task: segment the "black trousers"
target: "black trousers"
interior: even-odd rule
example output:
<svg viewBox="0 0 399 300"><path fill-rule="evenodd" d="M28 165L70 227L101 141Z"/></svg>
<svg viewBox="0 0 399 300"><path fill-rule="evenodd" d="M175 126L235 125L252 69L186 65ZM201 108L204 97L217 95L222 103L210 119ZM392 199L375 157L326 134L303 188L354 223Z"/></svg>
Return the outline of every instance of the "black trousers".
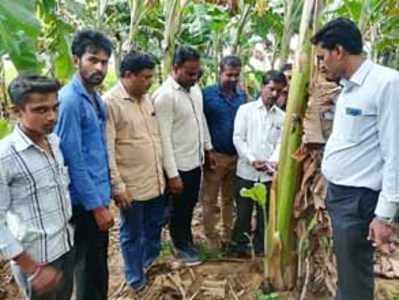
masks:
<svg viewBox="0 0 399 300"><path fill-rule="evenodd" d="M367 240L369 225L374 216L374 211L378 200L379 192L374 191L367 188L362 188L341 186L329 183L327 193L326 206L331 218L332 222L334 249L337 261L338 281L337 300L373 300L374 290L373 256L374 250L370 242Z"/></svg>
<svg viewBox="0 0 399 300"><path fill-rule="evenodd" d="M250 242L249 237L253 237L253 245L256 253L264 253L264 218L262 208L257 203L250 199L242 197L240 194L241 188L251 188L257 182L236 177L236 184L235 198L236 202L236 217L232 237L232 246L238 251L244 251L249 248ZM256 226L254 235L252 235L251 223L254 206L256 209ZM270 184L265 182L268 192L266 197L269 197Z"/></svg>
<svg viewBox="0 0 399 300"><path fill-rule="evenodd" d="M179 195L169 195L170 203L170 234L175 248L182 249L193 246L193 239L191 225L194 207L198 201L202 170L199 167L189 171L179 171L179 173L184 185L184 191Z"/></svg>
<svg viewBox="0 0 399 300"><path fill-rule="evenodd" d="M76 293L76 300L106 300L108 297L108 281L109 275L107 262L109 237L107 232L100 231L95 220L93 213L86 211L79 207L74 207L73 220L75 227L75 248L76 254L75 259L74 278Z"/></svg>

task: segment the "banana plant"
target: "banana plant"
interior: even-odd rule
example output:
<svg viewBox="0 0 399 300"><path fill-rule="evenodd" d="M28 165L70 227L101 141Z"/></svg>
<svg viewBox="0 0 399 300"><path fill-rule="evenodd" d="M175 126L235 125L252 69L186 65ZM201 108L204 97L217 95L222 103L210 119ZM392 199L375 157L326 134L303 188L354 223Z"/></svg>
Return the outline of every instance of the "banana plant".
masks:
<svg viewBox="0 0 399 300"><path fill-rule="evenodd" d="M310 42L310 38L315 29L322 4L322 0L305 0L302 14L298 47L296 53L292 79L288 99L287 112L285 120L280 153L280 159L277 176L273 181L270 200L269 215L270 220L268 237L270 241L268 245L268 262L270 280L273 287L282 290L294 287L296 280L296 267L297 263L296 250L296 240L294 230L293 218L294 200L299 187L301 176L301 164L294 158L294 154L298 151L301 144L303 126L302 122L308 98L308 91L311 75L311 67L313 60L312 46Z"/></svg>
<svg viewBox="0 0 399 300"><path fill-rule="evenodd" d="M165 20L166 20L165 25L164 37L162 45L164 50L163 69L163 78L165 78L169 75L172 68L172 62L175 51L176 45L176 37L179 33L181 25L182 15L183 10L190 0L171 0L164 2Z"/></svg>
<svg viewBox="0 0 399 300"><path fill-rule="evenodd" d="M38 15L42 23L43 49L50 57L50 69L56 78L57 78L62 82L69 80L74 71L73 60L70 50L68 37L72 35L75 30L75 28L60 17L56 0L37 0L37 9Z"/></svg>
<svg viewBox="0 0 399 300"><path fill-rule="evenodd" d="M35 15L36 11L35 5L35 1L25 0L0 0L0 55L8 54L18 72L40 72L42 65L39 61L37 55L37 40L40 34L41 26Z"/></svg>
<svg viewBox="0 0 399 300"><path fill-rule="evenodd" d="M0 119L0 139L4 138L7 135L11 132L12 128L9 122L10 121L8 121L4 119Z"/></svg>

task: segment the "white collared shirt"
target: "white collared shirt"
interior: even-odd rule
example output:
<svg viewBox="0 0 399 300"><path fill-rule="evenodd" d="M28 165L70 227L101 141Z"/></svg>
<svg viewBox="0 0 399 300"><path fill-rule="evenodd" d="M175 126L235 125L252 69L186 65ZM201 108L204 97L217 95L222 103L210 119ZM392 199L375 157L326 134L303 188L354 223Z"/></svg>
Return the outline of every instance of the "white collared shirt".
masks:
<svg viewBox="0 0 399 300"><path fill-rule="evenodd" d="M71 201L68 189L69 178L59 146L59 138L54 134L48 135L48 141L54 156L54 158L35 144L16 126L13 132L8 136L0 141L0 253L3 258L10 259L25 251L39 263L48 263L52 262L69 251L73 244L73 233L72 228L69 224L72 214Z"/></svg>
<svg viewBox="0 0 399 300"><path fill-rule="evenodd" d="M268 111L260 98L259 100L242 105L239 108L235 119L233 141L238 153L237 176L247 180L265 182L271 181L272 177L265 172L258 172L251 164L256 160L263 160L277 162L280 143L285 113L275 105Z"/></svg>
<svg viewBox="0 0 399 300"><path fill-rule="evenodd" d="M163 153L164 167L169 179L179 175L178 170L187 171L194 169L202 165L204 158L204 150L208 150L212 149L209 132L203 112L203 102L201 89L196 85L192 87L187 91L181 86L170 76L155 93L153 97L154 101L154 106L160 129Z"/></svg>
<svg viewBox="0 0 399 300"><path fill-rule="evenodd" d="M375 213L382 217L393 217L399 206L399 78L398 72L366 60L353 75L350 79L341 81L344 87L337 101L332 133L326 145L322 166L322 171L327 180L338 185L369 188L376 191L381 191Z"/></svg>

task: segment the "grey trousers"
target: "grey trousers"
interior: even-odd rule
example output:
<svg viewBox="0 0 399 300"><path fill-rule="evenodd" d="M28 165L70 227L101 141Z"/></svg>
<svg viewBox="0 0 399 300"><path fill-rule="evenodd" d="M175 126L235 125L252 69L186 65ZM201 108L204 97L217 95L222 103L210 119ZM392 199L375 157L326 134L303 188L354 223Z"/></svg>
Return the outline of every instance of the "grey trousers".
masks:
<svg viewBox="0 0 399 300"><path fill-rule="evenodd" d="M338 281L337 300L370 300L374 299L374 285L373 258L374 250L371 244L367 239L369 225L374 216L374 211L378 200L379 192L374 191L367 188L362 188L341 186L329 183L327 193L326 206L332 222L334 249L337 261Z"/></svg>
<svg viewBox="0 0 399 300"><path fill-rule="evenodd" d="M27 300L70 300L72 296L73 286L73 278L74 256L74 251L72 250L62 256L49 264L51 266L61 271L63 276L61 284L57 288L57 289L48 293L39 296L35 292L30 284L28 280L28 276L22 271L18 265L13 262L11 264L11 269L14 277L17 283L22 290Z"/></svg>

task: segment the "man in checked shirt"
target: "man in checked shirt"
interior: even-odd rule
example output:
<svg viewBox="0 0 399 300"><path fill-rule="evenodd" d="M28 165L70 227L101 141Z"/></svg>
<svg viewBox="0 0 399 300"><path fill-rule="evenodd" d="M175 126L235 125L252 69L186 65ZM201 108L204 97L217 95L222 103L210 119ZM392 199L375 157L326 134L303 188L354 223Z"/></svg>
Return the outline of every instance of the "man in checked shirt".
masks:
<svg viewBox="0 0 399 300"><path fill-rule="evenodd" d="M56 300L66 300L71 298L73 281L72 277L73 263L73 233L69 221L72 215L71 204L68 189L69 178L59 146L59 139L52 131L57 119L58 102L57 93L60 86L57 81L40 76L20 76L11 82L8 90L17 116L19 120L12 133L0 142L0 253L3 258L11 260L11 266L14 277L27 299Z"/></svg>

